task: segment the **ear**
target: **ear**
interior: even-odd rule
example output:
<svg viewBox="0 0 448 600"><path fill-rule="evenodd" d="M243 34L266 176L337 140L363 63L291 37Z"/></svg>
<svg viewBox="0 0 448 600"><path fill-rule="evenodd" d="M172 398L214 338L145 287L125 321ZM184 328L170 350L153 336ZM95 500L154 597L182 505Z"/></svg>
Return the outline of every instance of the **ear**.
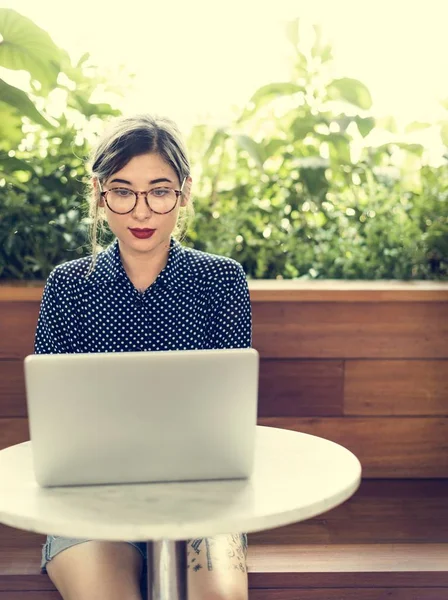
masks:
<svg viewBox="0 0 448 600"><path fill-rule="evenodd" d="M92 177L92 184L95 196L97 198L99 207L103 207L105 206L104 199L100 194L100 187L99 182L97 177Z"/></svg>
<svg viewBox="0 0 448 600"><path fill-rule="evenodd" d="M188 203L190 199L192 183L192 179L191 176L188 176L184 184L183 188L183 192L181 198L180 206L185 207Z"/></svg>

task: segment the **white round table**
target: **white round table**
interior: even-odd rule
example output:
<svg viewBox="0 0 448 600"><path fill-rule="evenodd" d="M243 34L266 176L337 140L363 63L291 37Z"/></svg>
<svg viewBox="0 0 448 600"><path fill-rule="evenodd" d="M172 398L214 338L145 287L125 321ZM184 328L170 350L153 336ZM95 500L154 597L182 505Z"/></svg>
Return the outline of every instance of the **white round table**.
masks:
<svg viewBox="0 0 448 600"><path fill-rule="evenodd" d="M359 460L347 449L331 441L307 434L276 428L257 426L253 476L247 480L233 480L40 488L35 480L30 441L7 448L0 452L0 522L13 527L51 535L119 541L147 541L148 555L148 593L150 600L184 600L186 591L185 544L188 539L230 533L259 531L305 520L325 512L346 501L360 486L362 469Z"/></svg>

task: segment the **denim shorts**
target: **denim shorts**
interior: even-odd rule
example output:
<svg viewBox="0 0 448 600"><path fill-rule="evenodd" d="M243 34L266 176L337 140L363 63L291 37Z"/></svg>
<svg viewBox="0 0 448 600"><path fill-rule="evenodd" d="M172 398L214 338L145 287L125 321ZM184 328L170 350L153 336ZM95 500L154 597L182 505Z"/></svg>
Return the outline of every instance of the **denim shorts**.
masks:
<svg viewBox="0 0 448 600"><path fill-rule="evenodd" d="M59 536L53 536L49 535L42 549L41 571L42 575L47 573L46 568L47 563L59 553L66 549L84 542L92 541L86 538L79 539L75 538L70 538ZM146 542L127 542L134 546L140 552L145 563L147 559L146 550ZM248 545L247 534L241 533L240 535L242 544L244 549L247 550Z"/></svg>

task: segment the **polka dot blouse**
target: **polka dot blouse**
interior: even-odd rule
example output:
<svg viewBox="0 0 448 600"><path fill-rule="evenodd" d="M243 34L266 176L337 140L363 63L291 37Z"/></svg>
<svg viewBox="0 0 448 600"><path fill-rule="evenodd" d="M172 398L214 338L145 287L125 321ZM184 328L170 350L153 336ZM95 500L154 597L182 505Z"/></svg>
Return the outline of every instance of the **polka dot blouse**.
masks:
<svg viewBox="0 0 448 600"><path fill-rule="evenodd" d="M155 351L201 349L242 348L251 346L251 309L247 281L241 265L232 259L187 248L171 237L168 263L145 293L138 291L129 280L122 264L117 240L107 249L99 254L94 271L86 278L90 264L90 257L71 261L57 267L50 273L45 287L36 331L35 350L37 354L104 352Z"/></svg>

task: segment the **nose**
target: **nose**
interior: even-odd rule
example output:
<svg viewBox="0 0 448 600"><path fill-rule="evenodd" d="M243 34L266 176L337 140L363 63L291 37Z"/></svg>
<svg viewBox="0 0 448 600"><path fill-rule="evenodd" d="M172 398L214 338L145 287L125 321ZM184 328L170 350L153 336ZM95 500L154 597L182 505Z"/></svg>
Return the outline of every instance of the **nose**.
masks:
<svg viewBox="0 0 448 600"><path fill-rule="evenodd" d="M132 214L138 220L145 220L151 217L153 213L149 206L147 198L145 192L137 192L137 201Z"/></svg>

